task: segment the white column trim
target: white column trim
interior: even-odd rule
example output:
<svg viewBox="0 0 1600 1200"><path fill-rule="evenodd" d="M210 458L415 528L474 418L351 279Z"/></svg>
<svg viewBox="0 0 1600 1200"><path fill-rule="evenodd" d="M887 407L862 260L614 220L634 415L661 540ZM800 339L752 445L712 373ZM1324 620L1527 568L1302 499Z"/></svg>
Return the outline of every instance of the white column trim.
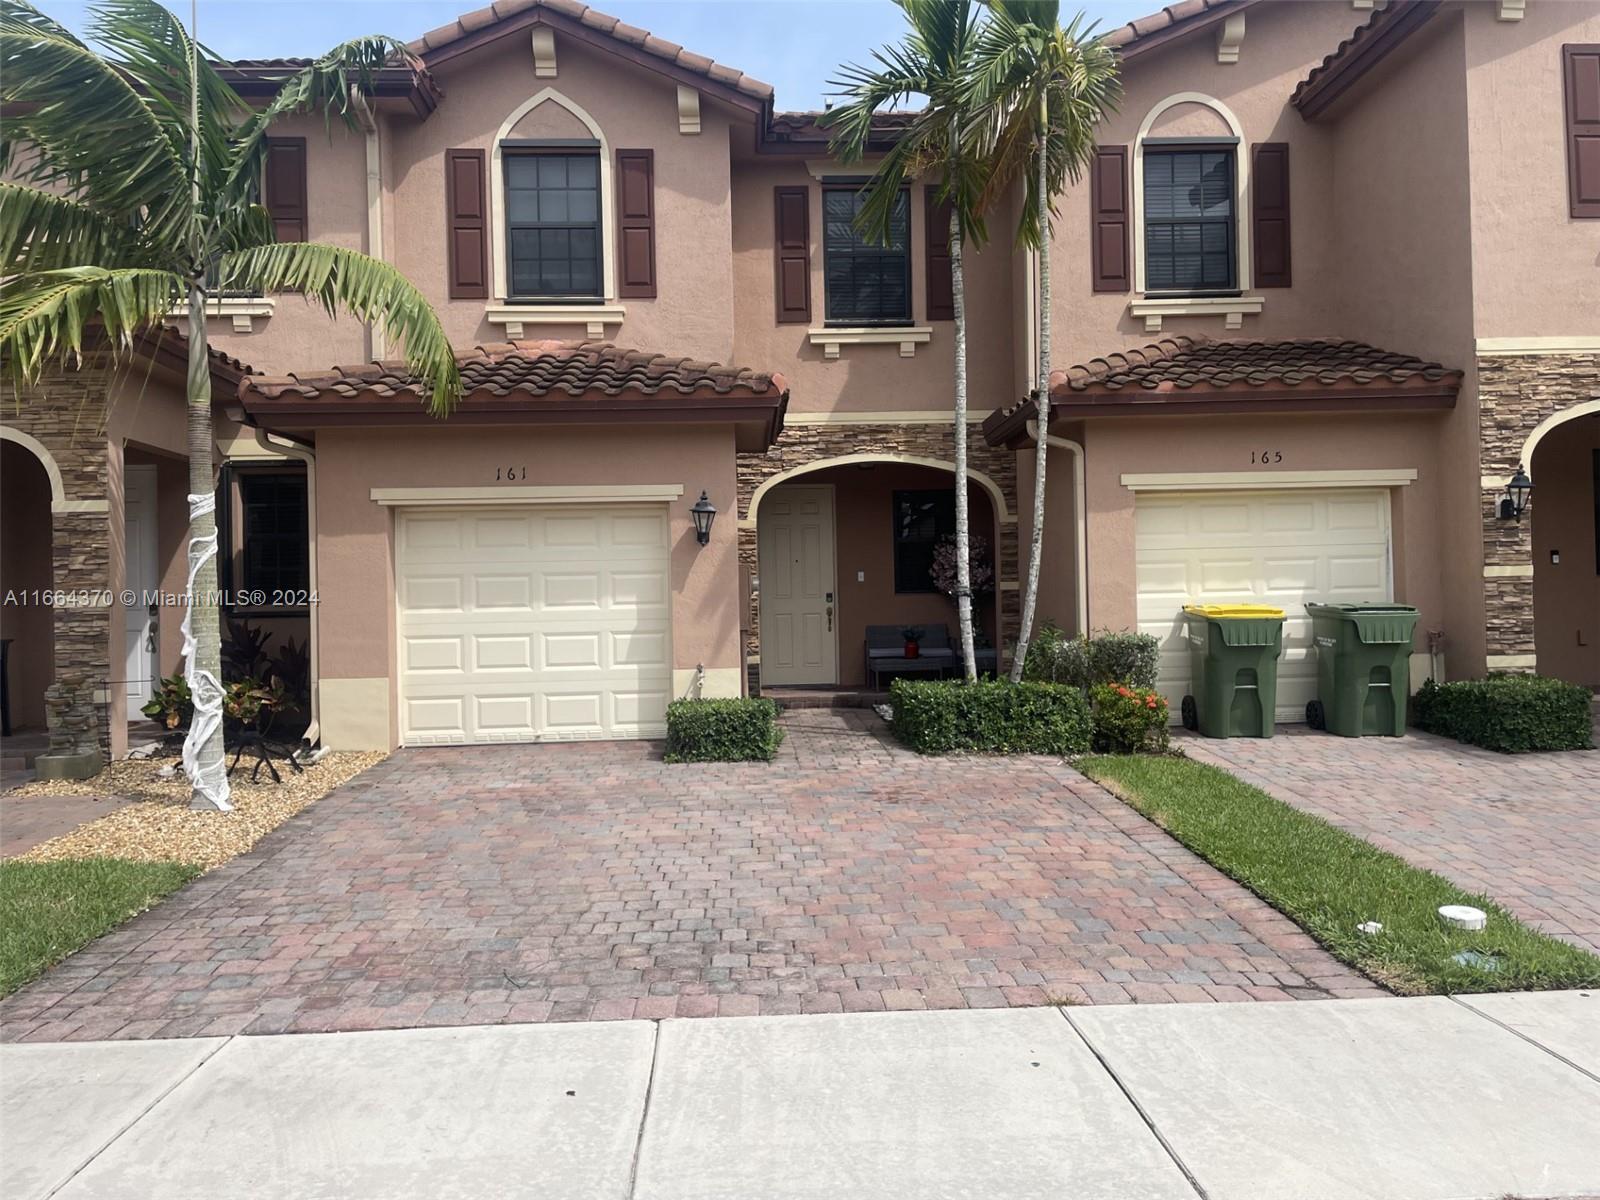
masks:
<svg viewBox="0 0 1600 1200"><path fill-rule="evenodd" d="M1503 578L1534 578L1534 567L1530 564L1519 564L1517 565L1484 565L1483 574L1484 579Z"/></svg>
<svg viewBox="0 0 1600 1200"><path fill-rule="evenodd" d="M1600 336L1574 335L1554 336L1500 337L1480 337L1475 340L1475 349L1478 354L1487 355L1526 356L1600 353Z"/></svg>

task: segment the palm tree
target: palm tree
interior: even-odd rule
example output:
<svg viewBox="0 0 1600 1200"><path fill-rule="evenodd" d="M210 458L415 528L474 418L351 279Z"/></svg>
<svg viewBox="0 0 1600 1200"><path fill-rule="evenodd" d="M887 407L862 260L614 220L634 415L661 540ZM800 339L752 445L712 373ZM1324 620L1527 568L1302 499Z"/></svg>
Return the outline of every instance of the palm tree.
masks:
<svg viewBox="0 0 1600 1200"><path fill-rule="evenodd" d="M979 33L964 98L972 119L978 154L992 166L987 185L997 196L1023 180L1026 192L1017 234L1020 243L1039 252L1039 354L1034 393L1038 425L1030 546L1018 640L1010 672L1012 681L1021 680L1035 612L1042 555L1051 361L1050 223L1056 197L1070 180L1076 183L1093 159L1095 126L1121 99L1115 52L1096 37L1079 14L1064 30L1060 25L1058 0L990 0L990 18Z"/></svg>
<svg viewBox="0 0 1600 1200"><path fill-rule="evenodd" d="M976 203L983 192L982 163L967 151L962 96L976 28L971 0L897 0L909 24L904 42L873 52L874 66L845 65L830 84L850 101L825 115L821 123L832 130L829 148L844 163L859 161L868 151L874 114L909 100L927 101L884 155L868 182L857 224L865 236L882 244L889 241L895 208L908 182L927 175L937 179L938 199L950 202L950 243L955 343L954 420L956 604L966 678L976 679L969 544L966 325L963 248L968 239L980 245L984 236L983 209Z"/></svg>
<svg viewBox="0 0 1600 1200"><path fill-rule="evenodd" d="M430 410L444 416L460 393L459 373L443 326L421 293L392 266L351 250L323 244L275 243L270 216L258 202L270 125L286 114L315 111L356 124L358 98L370 93L372 73L388 61L415 61L395 39L376 37L347 42L285 79L277 94L255 111L238 96L177 18L153 0L103 0L93 11L93 49L23 0L0 0L0 100L7 114L0 142L0 212L0 349L19 383L32 383L49 360L78 359L88 330L120 355L142 331L161 328L173 313L187 309L190 536L188 553L190 602L185 619L186 675L196 706L183 757L196 808L231 809L223 759L212 435L205 299L211 287L261 292L296 291L333 313L342 307L366 322L380 321L403 344L409 367L431 383Z"/></svg>

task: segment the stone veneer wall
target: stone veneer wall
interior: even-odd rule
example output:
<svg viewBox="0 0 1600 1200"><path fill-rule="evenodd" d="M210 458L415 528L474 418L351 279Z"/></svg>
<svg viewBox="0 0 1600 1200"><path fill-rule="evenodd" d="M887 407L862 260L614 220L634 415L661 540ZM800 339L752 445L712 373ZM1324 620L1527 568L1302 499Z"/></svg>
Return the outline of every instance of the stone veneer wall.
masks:
<svg viewBox="0 0 1600 1200"><path fill-rule="evenodd" d="M1486 649L1489 669L1533 670L1536 663L1531 520L1503 521L1497 515L1505 485L1520 465L1533 468L1520 460L1526 440L1544 419L1582 402L1600 399L1600 353L1561 355L1479 355L1477 363L1480 416L1480 466L1483 530ZM1538 506L1537 478L1531 505Z"/></svg>
<svg viewBox="0 0 1600 1200"><path fill-rule="evenodd" d="M38 512L6 513L6 521L50 520L52 531L54 591L93 593L95 603L54 606L53 619L55 677L71 685L54 691L48 714L53 744L70 741L87 750L97 744L103 756L110 756L110 606L101 602L111 587L111 518L108 496L108 447L104 426L111 375L107 364L90 358L80 370L54 370L18 396L8 388L0 412L0 424L27 434L47 448L61 474L66 501L88 511L55 511L49 506Z"/></svg>
<svg viewBox="0 0 1600 1200"><path fill-rule="evenodd" d="M749 506L756 489L772 478L808 464L853 455L878 455L889 461L905 457L951 463L954 455L953 424L795 424L787 426L777 442L765 453L738 455L739 560L748 573L757 576L758 536ZM1005 513L1000 514L999 537L996 549L1000 639L1003 647L1014 643L1020 623L1020 586L1016 460L1015 451L989 446L975 426L968 425L968 468L991 478L1003 493ZM746 656L754 660L760 653L759 604L753 596L744 631ZM749 672L752 694L758 689L759 671L753 666ZM974 531L990 537L989 530Z"/></svg>

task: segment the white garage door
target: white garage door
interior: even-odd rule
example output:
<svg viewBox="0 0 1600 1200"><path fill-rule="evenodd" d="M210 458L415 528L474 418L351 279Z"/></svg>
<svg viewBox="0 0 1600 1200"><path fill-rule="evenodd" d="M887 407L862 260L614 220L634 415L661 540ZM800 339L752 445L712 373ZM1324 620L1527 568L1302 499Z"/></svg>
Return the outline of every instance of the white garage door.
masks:
<svg viewBox="0 0 1600 1200"><path fill-rule="evenodd" d="M665 507L603 506L401 511L397 516L397 585L399 596L401 739L407 745L634 738L663 735L671 683L669 529Z"/></svg>
<svg viewBox="0 0 1600 1200"><path fill-rule="evenodd" d="M1277 721L1303 721L1305 704L1315 696L1315 661L1311 654L1310 624L1303 607L1307 602L1345 603L1392 600L1389 500L1385 490L1342 490L1187 494L1139 494L1136 503L1137 618L1139 630L1159 637L1162 647L1158 687L1168 699L1175 720L1190 683L1190 660L1180 615L1183 604L1259 603L1280 606L1287 614L1277 696Z"/></svg>

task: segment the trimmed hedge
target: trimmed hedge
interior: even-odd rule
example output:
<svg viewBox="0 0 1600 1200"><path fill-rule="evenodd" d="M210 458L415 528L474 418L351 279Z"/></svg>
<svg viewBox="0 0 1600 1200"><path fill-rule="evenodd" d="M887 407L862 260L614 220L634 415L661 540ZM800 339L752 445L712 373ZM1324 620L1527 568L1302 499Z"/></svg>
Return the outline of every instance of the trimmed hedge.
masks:
<svg viewBox="0 0 1600 1200"><path fill-rule="evenodd" d="M1051 683L994 681L920 681L897 679L891 684L892 728L899 740L922 755L956 752L999 753L1080 754L1089 749L1091 724L1087 701L1076 688Z"/></svg>
<svg viewBox="0 0 1600 1200"><path fill-rule="evenodd" d="M1154 688L1158 668L1159 642L1154 636L1137 633L1103 632L1087 638L1069 637L1051 622L1045 622L1029 645L1024 667L1024 680L1071 685L1085 691L1098 684L1120 684L1147 689Z"/></svg>
<svg viewBox="0 0 1600 1200"><path fill-rule="evenodd" d="M1412 722L1422 730L1504 753L1589 749L1592 745L1591 693L1586 688L1551 678L1532 675L1506 674L1479 680L1450 682L1440 685L1429 679L1412 699Z"/></svg>
<svg viewBox="0 0 1600 1200"><path fill-rule="evenodd" d="M771 761L781 743L784 733L776 725L777 707L771 700L754 698L677 700L668 706L665 760L673 763Z"/></svg>

